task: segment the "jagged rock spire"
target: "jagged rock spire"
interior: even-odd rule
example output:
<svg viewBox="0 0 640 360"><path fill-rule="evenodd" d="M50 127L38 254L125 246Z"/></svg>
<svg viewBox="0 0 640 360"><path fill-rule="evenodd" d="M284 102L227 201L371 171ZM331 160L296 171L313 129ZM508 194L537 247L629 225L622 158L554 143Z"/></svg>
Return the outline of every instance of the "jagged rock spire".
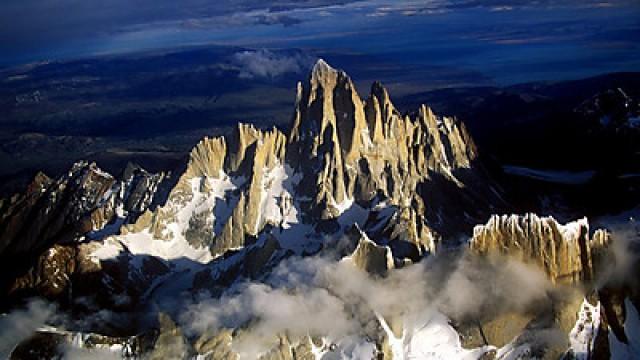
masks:
<svg viewBox="0 0 640 360"><path fill-rule="evenodd" d="M423 106L416 117L403 116L396 110L386 89L378 82L374 83L366 102L361 99L350 77L343 71L335 69L320 58L313 68L306 82L298 84L293 122L288 136L276 129L266 131L240 123L228 137L204 138L193 150L186 170L169 196L168 204L145 216L124 231L136 232L145 229L157 239L185 239L192 247L208 247L214 257L232 248L238 248L258 237L267 225L278 226L287 210L295 201L301 222L317 224L333 221L355 204L365 209L375 201L383 201L395 207L397 214L388 218L380 233L387 234L390 240L415 244L412 255L434 250L436 235L458 223L469 223L474 214L491 202L492 191L473 166L475 152L472 142L459 122L453 119L438 117L427 107ZM447 220L440 220L449 199L470 211L449 211ZM470 196L466 186L483 195ZM284 178L290 179L288 189L282 189ZM463 172L465 182L457 178L458 172Z"/></svg>
<svg viewBox="0 0 640 360"><path fill-rule="evenodd" d="M363 105L352 81L348 75L342 71L336 70L329 65L321 58L314 66L308 81L305 85L299 84L294 119L289 141L294 142L305 136L318 137L319 142L314 147L321 146L325 141L335 141L345 157L350 158L356 156L362 141L359 132L366 127Z"/></svg>
<svg viewBox="0 0 640 360"><path fill-rule="evenodd" d="M288 157L290 164L305 175L302 192L315 195L311 208L320 209L321 218L333 218L338 214L337 208L352 202L365 203L380 195L390 199L392 203L407 206L413 202L417 185L433 176L429 173L438 173L459 186L463 185L453 174L460 169L470 169L476 157L475 147L462 124L455 119L436 116L429 107L422 106L415 118L404 116L395 108L387 91L380 82L372 84L370 96L364 102L359 96L352 81L347 74L330 66L323 60L318 60L312 70L307 82L298 84L296 104L289 140Z"/></svg>
<svg viewBox="0 0 640 360"><path fill-rule="evenodd" d="M539 217L534 214L527 214L523 216L512 215L494 216L484 225L475 226L473 237L469 244L472 251L483 255L499 253L509 255L526 262L530 262L542 268L553 283L577 283L593 280L597 258L609 244L610 238L608 233L598 230L590 238L588 222L586 218L564 225L559 224L553 217Z"/></svg>

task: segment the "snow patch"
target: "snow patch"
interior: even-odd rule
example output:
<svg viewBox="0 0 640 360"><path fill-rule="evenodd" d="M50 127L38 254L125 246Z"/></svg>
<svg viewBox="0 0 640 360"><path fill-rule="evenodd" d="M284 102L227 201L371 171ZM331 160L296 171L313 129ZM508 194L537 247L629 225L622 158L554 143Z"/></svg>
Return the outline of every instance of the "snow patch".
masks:
<svg viewBox="0 0 640 360"><path fill-rule="evenodd" d="M148 255L160 258L166 260L173 260L181 258L187 258L200 263L207 263L213 259L208 247L204 247L196 248L192 246L183 238L176 238L169 240L164 240L154 239L153 235L146 231L138 233L128 234L120 237L120 241L127 246L130 252L134 255Z"/></svg>
<svg viewBox="0 0 640 360"><path fill-rule="evenodd" d="M269 223L280 226L284 229L289 229L292 225L300 222L297 210L293 203L294 186L298 184L302 178L302 174L295 174L292 168L287 163L286 165L278 164L272 169L265 169L262 179L262 189L260 207L260 218L257 223L256 233L265 223Z"/></svg>
<svg viewBox="0 0 640 360"><path fill-rule="evenodd" d="M389 340L389 344L394 359L404 360L425 359L438 359L445 360L456 359L467 360L476 359L494 347L484 347L473 349L466 349L462 347L459 334L449 324L447 317L436 311L428 311L417 316L403 319L405 325L401 338L395 335L386 321L382 316L377 315L379 321Z"/></svg>
<svg viewBox="0 0 640 360"><path fill-rule="evenodd" d="M112 238L105 241L95 250L91 254L92 259L100 260L104 260L111 259L118 257L120 253L124 250L123 246L117 241Z"/></svg>
<svg viewBox="0 0 640 360"><path fill-rule="evenodd" d="M575 324L569 335L570 345L570 349L577 360L587 360L592 352L600 323L600 316L601 306L599 302L594 306L584 299L578 314L578 319Z"/></svg>
<svg viewBox="0 0 640 360"><path fill-rule="evenodd" d="M243 179L232 179L221 171L218 178L200 177L190 179L191 195L186 203L171 200L160 210L175 214L172 222L165 224L165 230L163 234L168 240L157 239L147 230L136 233L115 236L106 240L101 247L92 253L96 259L107 259L117 257L125 246L134 255L148 255L167 260L186 258L201 263L207 263L213 259L208 247L195 247L190 244L185 237L185 233L189 228L191 219L198 214L207 213L205 222L213 227L215 220L215 214L230 214L230 210L219 208L229 205L224 200L227 192L237 188L236 183ZM203 181L208 186L202 187ZM201 191L205 187L208 191Z"/></svg>
<svg viewBox="0 0 640 360"><path fill-rule="evenodd" d="M353 205L354 201L352 198L348 198L345 194L343 202L337 203L333 202L332 206L337 210L338 210L339 215L343 213Z"/></svg>
<svg viewBox="0 0 640 360"><path fill-rule="evenodd" d="M570 241L577 241L581 233L581 228L586 228L588 233L589 224L586 217L584 218L570 222L564 225L559 225L558 229L562 235L563 239ZM549 217L549 220L557 222L553 217Z"/></svg>

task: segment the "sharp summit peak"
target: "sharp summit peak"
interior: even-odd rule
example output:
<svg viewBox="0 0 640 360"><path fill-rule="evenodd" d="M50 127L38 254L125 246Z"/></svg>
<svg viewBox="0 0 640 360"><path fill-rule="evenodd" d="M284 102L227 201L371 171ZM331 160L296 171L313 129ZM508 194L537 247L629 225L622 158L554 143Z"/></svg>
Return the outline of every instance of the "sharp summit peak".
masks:
<svg viewBox="0 0 640 360"><path fill-rule="evenodd" d="M323 58L318 58L313 68L313 72L314 72L325 69L328 70L335 70L332 66L327 63Z"/></svg>

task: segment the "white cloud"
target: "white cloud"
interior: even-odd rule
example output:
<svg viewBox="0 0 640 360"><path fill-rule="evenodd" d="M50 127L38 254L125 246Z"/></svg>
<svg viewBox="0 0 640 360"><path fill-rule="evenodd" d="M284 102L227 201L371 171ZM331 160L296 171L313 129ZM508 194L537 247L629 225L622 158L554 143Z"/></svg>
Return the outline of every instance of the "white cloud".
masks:
<svg viewBox="0 0 640 360"><path fill-rule="evenodd" d="M290 259L280 264L264 282L245 284L219 299L209 299L189 305L178 320L192 336L208 330L214 331L226 328L243 328L233 343L234 349L250 359L276 345L277 335L285 333L297 337L307 335L326 336L331 339L373 335L379 330L375 316L379 314L386 318L414 318L437 311L459 318L532 307L547 295L550 285L544 274L539 270L517 262L504 259L474 260L467 256L435 258L391 272L387 277L372 276L358 269L348 260L338 260L318 256ZM520 289L517 294L512 293L514 288Z"/></svg>
<svg viewBox="0 0 640 360"><path fill-rule="evenodd" d="M0 315L0 358L4 359L8 358L12 351L19 343L33 335L36 330L44 325L46 321L53 317L56 310L54 306L41 300L37 299L29 302L24 309L16 310L7 314Z"/></svg>
<svg viewBox="0 0 640 360"><path fill-rule="evenodd" d="M241 78L273 78L290 73L300 74L306 72L313 61L313 58L299 53L291 54L283 54L262 49L264 50L246 51L239 52L233 55L232 61L239 69Z"/></svg>
<svg viewBox="0 0 640 360"><path fill-rule="evenodd" d="M608 254L603 258L599 264L595 264L598 272L596 281L598 287L609 286L629 286L637 291L640 290L640 280L635 276L630 276L630 274L635 274L640 266L640 225L633 219L629 221L612 221L606 224L612 239Z"/></svg>

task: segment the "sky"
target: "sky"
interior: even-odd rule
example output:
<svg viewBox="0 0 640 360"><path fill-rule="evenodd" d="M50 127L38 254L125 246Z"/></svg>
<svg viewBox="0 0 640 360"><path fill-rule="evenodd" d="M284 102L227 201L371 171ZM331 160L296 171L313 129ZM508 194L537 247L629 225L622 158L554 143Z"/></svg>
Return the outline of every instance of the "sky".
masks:
<svg viewBox="0 0 640 360"><path fill-rule="evenodd" d="M412 0L404 1L366 0L362 1L336 0L268 1L248 0L5 0L0 7L0 67L49 60L65 60L100 55L208 44L238 46L256 49L306 49L323 52L336 51L369 55L399 64L452 67L479 72L502 84L533 80L574 78L607 72L640 70L640 0L541 0L533 1L511 0Z"/></svg>

